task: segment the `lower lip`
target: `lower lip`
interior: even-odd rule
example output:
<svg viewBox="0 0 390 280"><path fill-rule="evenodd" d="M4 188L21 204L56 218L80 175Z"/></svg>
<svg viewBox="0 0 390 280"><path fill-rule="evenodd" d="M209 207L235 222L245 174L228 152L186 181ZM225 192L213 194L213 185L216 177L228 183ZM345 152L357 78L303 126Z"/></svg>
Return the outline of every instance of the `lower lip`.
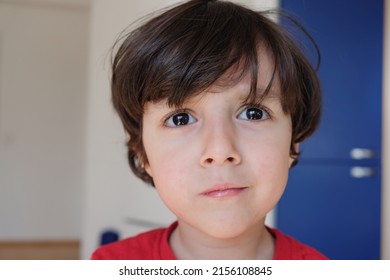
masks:
<svg viewBox="0 0 390 280"><path fill-rule="evenodd" d="M243 192L247 188L230 188L232 189L218 190L210 192L204 194L204 196L212 198L216 198L216 199L232 197L236 196Z"/></svg>

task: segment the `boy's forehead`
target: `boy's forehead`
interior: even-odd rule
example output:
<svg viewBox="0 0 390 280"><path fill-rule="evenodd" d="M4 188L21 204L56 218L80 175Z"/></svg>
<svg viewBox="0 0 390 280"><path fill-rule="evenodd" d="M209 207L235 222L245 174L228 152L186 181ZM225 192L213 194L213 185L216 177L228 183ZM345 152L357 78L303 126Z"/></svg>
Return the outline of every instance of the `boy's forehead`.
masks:
<svg viewBox="0 0 390 280"><path fill-rule="evenodd" d="M258 62L257 77L253 77L256 81L256 92L252 97L257 100L265 98L281 98L281 86L278 73L275 69L275 65L273 57L265 48L258 49ZM230 88L235 87L240 95L242 99L246 99L251 93L251 88L253 80L251 68L245 70L241 63L238 63L232 67L208 88L199 94L214 93L218 93Z"/></svg>
<svg viewBox="0 0 390 280"><path fill-rule="evenodd" d="M263 46L257 48L257 77L253 77L257 80L257 93L261 95L266 88L270 87L272 91L279 92L280 84L279 76L275 68L275 62L273 54L267 47ZM210 88L214 88L216 90L221 89L225 89L234 86L238 84L245 88L250 88L252 81L252 65L247 65L243 57L239 62L234 65L223 74L217 81L212 84Z"/></svg>

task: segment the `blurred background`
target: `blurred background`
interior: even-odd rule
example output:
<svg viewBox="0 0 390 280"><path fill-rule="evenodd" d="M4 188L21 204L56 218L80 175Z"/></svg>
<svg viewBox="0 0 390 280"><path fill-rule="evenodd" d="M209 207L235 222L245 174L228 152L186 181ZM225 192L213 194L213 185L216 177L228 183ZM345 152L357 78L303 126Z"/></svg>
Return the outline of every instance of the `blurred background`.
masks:
<svg viewBox="0 0 390 280"><path fill-rule="evenodd" d="M0 0L0 259L88 259L95 248L110 239L123 238L155 227L168 225L176 219L162 204L153 188L146 186L132 174L127 164L125 144L126 137L121 124L112 107L109 88L110 70L110 48L122 30L139 17L180 1L174 0L112 0ZM389 68L390 8L386 0L307 1L303 0L241 0L235 1L256 9L284 7L295 13L317 41L322 53L321 78L324 84L324 114L322 126L314 138L303 145L302 162L291 173L288 189L279 206L269 215L267 223L317 248L333 259L390 259L390 198L389 163L390 103Z"/></svg>

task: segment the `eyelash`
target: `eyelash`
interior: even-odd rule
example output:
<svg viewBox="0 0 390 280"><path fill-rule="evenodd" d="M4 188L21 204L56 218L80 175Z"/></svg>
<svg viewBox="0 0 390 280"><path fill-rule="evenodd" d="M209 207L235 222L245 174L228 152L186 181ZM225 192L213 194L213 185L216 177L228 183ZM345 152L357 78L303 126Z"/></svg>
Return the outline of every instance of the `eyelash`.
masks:
<svg viewBox="0 0 390 280"><path fill-rule="evenodd" d="M267 115L267 119L272 119L272 116L270 110L264 106L260 104L252 103L251 104L247 104L243 105L241 110L237 117L241 115L241 114L245 112L245 110L252 109L257 109L262 111ZM264 121L262 120L251 120L254 121Z"/></svg>
<svg viewBox="0 0 390 280"><path fill-rule="evenodd" d="M164 127L173 128L179 127L180 126L171 125L167 125L167 122L173 117L177 115L184 114L182 113L187 114L189 115L196 120L192 115L188 109L179 109L175 111L170 113L165 117L163 119L163 125Z"/></svg>
<svg viewBox="0 0 390 280"><path fill-rule="evenodd" d="M186 109L180 109L178 110L170 113L165 117L164 117L162 122L164 127L173 128L179 127L180 125L168 125L167 122L173 117L182 114L187 114L193 119L196 121L196 118L191 114L190 110ZM237 118L248 109L258 109L264 111L267 116L267 119L272 119L270 111L265 107L259 104L245 104L247 105L243 105L240 112L237 116ZM263 121L261 120L248 120L251 121ZM186 125L182 125L183 126L190 125L188 124L184 124Z"/></svg>

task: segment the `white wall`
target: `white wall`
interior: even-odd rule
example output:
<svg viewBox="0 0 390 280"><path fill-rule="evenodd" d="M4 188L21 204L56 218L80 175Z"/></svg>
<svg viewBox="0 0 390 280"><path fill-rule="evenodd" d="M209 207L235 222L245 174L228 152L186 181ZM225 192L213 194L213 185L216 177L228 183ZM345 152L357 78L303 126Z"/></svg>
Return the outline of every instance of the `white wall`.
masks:
<svg viewBox="0 0 390 280"><path fill-rule="evenodd" d="M125 136L121 125L111 106L109 86L109 65L107 58L110 48L120 32L131 23L143 15L179 1L175 0L140 1L117 0L113 1L97 0L92 2L90 54L89 74L88 117L87 123L86 190L85 196L86 204L83 228L83 243L82 258L89 258L91 253L99 243L100 234L106 229L112 228L118 230L122 236L132 235L157 225L167 225L174 220L174 216L163 206L154 189L144 184L131 173L126 159ZM249 1L242 0L237 2L246 3L252 7L259 8L259 2L268 7L275 6L276 1ZM127 222L128 218L141 220L151 224L143 226Z"/></svg>
<svg viewBox="0 0 390 280"><path fill-rule="evenodd" d="M32 1L0 1L0 229L0 240L79 239L81 226L80 216L82 199L80 195L83 183L84 159L85 102L86 80L86 61L88 29L88 10L85 6L48 4L43 1L38 3Z"/></svg>

